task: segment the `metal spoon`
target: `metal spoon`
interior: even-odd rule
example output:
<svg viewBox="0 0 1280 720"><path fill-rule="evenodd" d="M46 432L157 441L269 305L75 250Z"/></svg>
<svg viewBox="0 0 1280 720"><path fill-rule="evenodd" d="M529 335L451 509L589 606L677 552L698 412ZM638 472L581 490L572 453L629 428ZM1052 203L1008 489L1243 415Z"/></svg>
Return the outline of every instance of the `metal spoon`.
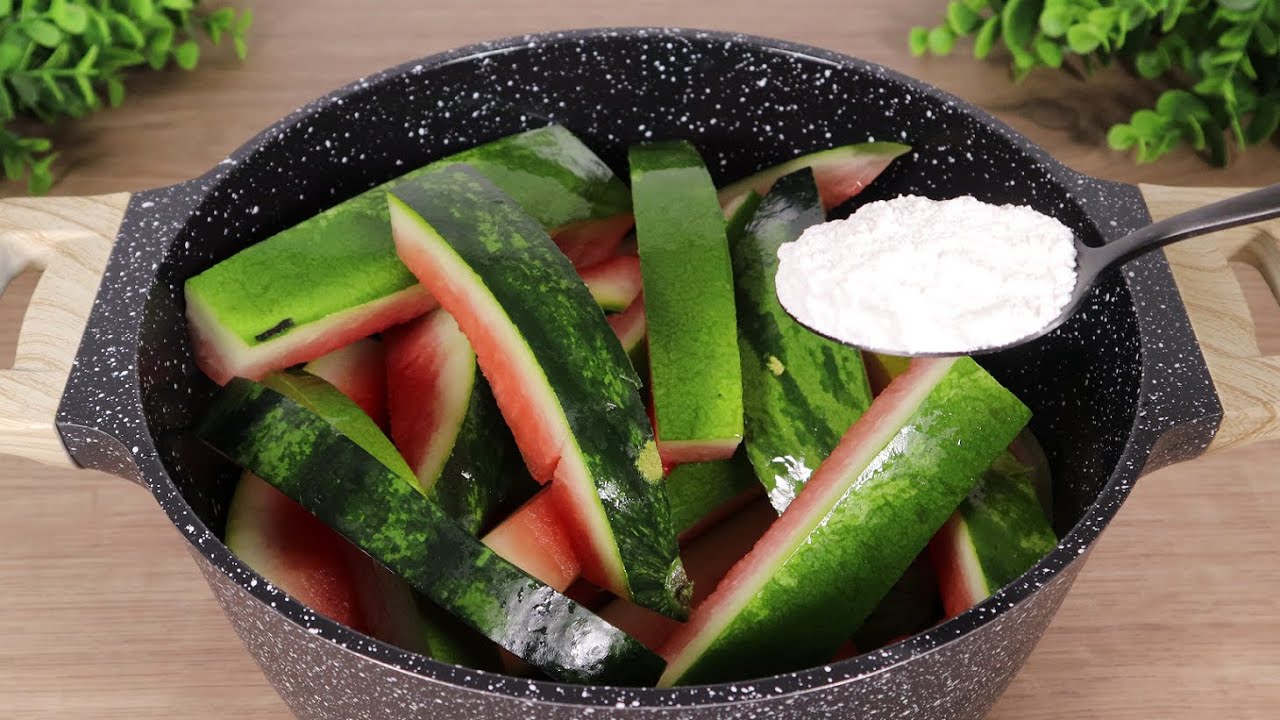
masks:
<svg viewBox="0 0 1280 720"><path fill-rule="evenodd" d="M1117 240L1099 247L1085 246L1077 235L1075 242L1077 256L1076 283L1069 300L1055 319L1039 330L1018 340L998 346L950 352L907 352L900 348L892 349L873 348L858 346L862 350L892 355L922 357L964 354L989 354L1028 343L1053 331L1067 321L1080 307L1101 274L1110 268L1150 251L1178 241L1218 231L1280 217L1280 184L1275 184L1182 213L1143 227ZM837 338L831 338L845 344L851 344Z"/></svg>

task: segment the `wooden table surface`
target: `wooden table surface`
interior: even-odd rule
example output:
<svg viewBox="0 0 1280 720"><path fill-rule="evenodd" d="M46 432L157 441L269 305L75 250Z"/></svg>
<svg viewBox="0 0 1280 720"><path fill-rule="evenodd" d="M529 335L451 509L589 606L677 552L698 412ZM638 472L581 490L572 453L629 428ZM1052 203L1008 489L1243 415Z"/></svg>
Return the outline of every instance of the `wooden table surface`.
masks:
<svg viewBox="0 0 1280 720"><path fill-rule="evenodd" d="M1119 180L1208 185L1253 185L1280 181L1280 153L1273 147L1253 149L1226 171L1210 169L1187 153L1142 168L1104 148L1105 128L1155 93L1115 71L1086 83L1046 71L1015 87L1000 67L963 57L945 60L913 59L905 49L907 29L940 18L944 2L795 0L780 4L646 0L617 4L575 0L540 5L516 0L382 0L374 1L260 2L246 64L210 53L196 73L172 72L136 79L126 106L59 132L64 154L56 194L87 194L161 186L202 172L275 118L325 91L385 66L474 41L543 30L611 25L677 25L769 35L855 54L929 81L985 107L1079 170ZM1141 482L1100 543L1048 635L992 715L998 719L1093 718L1134 719L1275 718L1280 701L1280 563L1273 552L1280 533L1280 444L1270 443L1160 471ZM0 485L0 718L32 720L188 718L282 720L289 715L241 647L172 529L146 492L105 474L51 470L6 457ZM1 359L8 366L21 296L31 285L22 281L0 306ZM1280 313L1253 282L1265 347L1280 354Z"/></svg>

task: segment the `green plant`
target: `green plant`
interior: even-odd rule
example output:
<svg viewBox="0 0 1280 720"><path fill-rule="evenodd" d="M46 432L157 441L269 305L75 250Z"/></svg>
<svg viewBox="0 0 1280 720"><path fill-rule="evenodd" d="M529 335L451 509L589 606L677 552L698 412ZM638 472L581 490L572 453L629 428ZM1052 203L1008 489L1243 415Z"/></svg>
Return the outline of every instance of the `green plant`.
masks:
<svg viewBox="0 0 1280 720"><path fill-rule="evenodd" d="M932 29L917 27L910 32L910 44L914 54L950 54L958 37L973 36L973 56L983 60L999 42L1008 49L1014 80L1020 80L1037 67L1061 68L1084 74L1118 61L1145 79L1161 79L1169 85L1152 108L1136 109L1129 121L1109 128L1108 144L1119 151L1134 149L1137 162L1152 162L1185 141L1215 165L1227 164L1229 137L1241 148L1275 137L1280 123L1280 0L958 0L948 4L944 23Z"/></svg>
<svg viewBox="0 0 1280 720"><path fill-rule="evenodd" d="M48 124L64 117L79 118L104 106L117 107L125 97L125 70L145 65L158 70L172 63L187 71L196 67L202 50L196 39L203 34L215 47L229 37L239 58L246 56L245 34L252 20L251 11L238 12L231 8L204 10L198 0L0 0L0 153L7 178L16 181L26 178L29 192L40 195L52 185L51 166L56 156L49 138L24 136L14 125L25 117Z"/></svg>

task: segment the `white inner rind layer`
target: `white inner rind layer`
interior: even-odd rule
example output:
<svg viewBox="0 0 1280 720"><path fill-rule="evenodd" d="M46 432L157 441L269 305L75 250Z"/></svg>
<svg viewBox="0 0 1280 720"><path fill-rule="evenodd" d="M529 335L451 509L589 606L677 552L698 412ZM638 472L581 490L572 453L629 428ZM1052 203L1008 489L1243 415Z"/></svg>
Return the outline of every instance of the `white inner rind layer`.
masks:
<svg viewBox="0 0 1280 720"><path fill-rule="evenodd" d="M222 323L197 293L185 290L188 322L197 359L206 373L220 385L237 376L259 381L268 372L311 360L361 337L367 336L426 312L435 306L435 302L421 285L415 285L380 299L339 312L309 323L292 328L280 335L251 346ZM388 323L363 327L370 319L402 306L404 311L393 315ZM335 327L360 327L359 331L351 337L335 334Z"/></svg>

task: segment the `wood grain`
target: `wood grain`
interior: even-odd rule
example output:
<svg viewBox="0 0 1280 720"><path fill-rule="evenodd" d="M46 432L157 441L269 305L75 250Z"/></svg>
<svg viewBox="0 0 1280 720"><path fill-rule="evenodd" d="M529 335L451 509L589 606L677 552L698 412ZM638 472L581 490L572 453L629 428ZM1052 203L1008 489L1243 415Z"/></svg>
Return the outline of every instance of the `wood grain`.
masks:
<svg viewBox="0 0 1280 720"><path fill-rule="evenodd" d="M0 202L0 292L21 273L34 269L42 272L27 304L26 321L17 340L12 367L0 371L0 453L24 457L52 465L74 467L52 422L66 382L129 197L128 192L101 196L9 199Z"/></svg>
<svg viewBox="0 0 1280 720"><path fill-rule="evenodd" d="M1209 451L1218 452L1253 442L1280 437L1280 357L1264 356L1260 348L1250 306L1231 263L1248 263L1258 271L1276 299L1280 301L1280 220L1237 228L1183 241L1164 249L1224 409L1224 416ZM1140 186L1154 219L1161 219L1243 193L1241 188L1183 188L1144 184Z"/></svg>
<svg viewBox="0 0 1280 720"><path fill-rule="evenodd" d="M1105 126L1154 94L1115 71L1088 82L1042 72L1015 86L995 64L910 58L905 49L906 30L941 17L944 3L801 0L780 4L646 0L621 4L568 0L555 3L380 0L376 3L329 0L258 3L251 60L242 66L211 53L200 71L138 78L125 107L61 130L63 178L53 192L69 195L135 190L175 182L202 172L247 138L297 105L353 78L414 57L487 38L560 28L608 25L678 25L749 32L831 48L890 65L982 105L1077 169L1112 179L1194 185L1253 186L1280 181L1280 150L1256 147L1226 171L1210 170L1188 153L1140 167L1104 148ZM1047 637L991 716L997 720L1274 718L1280 697L1280 562L1275 561L1274 538L1280 537L1280 483L1275 480L1280 444L1271 442L1169 468L1143 480L1102 539ZM93 473L61 471L6 458L0 478L0 581L6 601L0 613L0 717L33 720L287 719L289 715L238 643L175 533L146 493L126 482ZM1246 291L1266 313L1257 321L1264 343L1280 343L1280 314L1259 278ZM17 316L8 297L0 302L0 336L12 340Z"/></svg>

